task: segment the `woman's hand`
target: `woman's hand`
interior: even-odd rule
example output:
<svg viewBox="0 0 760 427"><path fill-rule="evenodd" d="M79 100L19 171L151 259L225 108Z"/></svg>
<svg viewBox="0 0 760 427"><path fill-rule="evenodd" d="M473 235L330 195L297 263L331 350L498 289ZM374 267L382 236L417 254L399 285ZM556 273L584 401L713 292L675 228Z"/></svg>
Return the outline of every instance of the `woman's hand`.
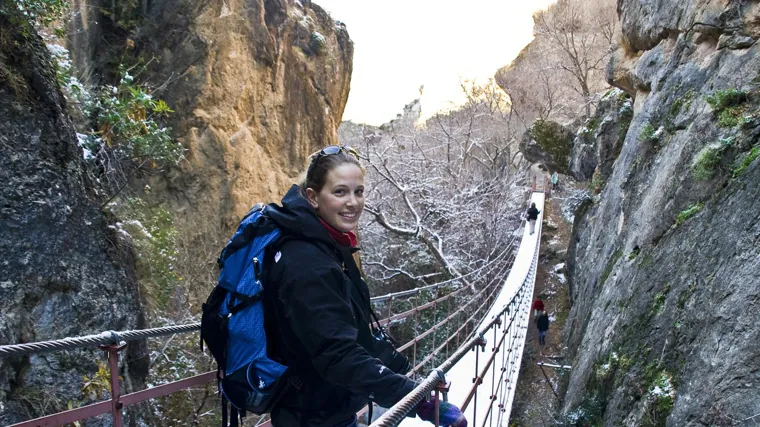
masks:
<svg viewBox="0 0 760 427"><path fill-rule="evenodd" d="M439 405L438 415L439 417L439 425L446 427L467 427L467 421L459 408L451 403L442 401ZM436 397L432 397L429 401L422 401L417 405L416 410L417 415L423 420L434 423Z"/></svg>

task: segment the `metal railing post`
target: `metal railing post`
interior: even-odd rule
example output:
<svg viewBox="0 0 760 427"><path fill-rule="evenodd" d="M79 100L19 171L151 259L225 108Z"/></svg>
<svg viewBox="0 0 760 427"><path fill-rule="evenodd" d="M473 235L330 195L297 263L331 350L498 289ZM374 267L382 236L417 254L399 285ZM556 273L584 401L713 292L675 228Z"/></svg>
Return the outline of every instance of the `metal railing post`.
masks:
<svg viewBox="0 0 760 427"><path fill-rule="evenodd" d="M126 348L126 344L121 344L117 345L101 346L108 354L108 360L110 375L111 399L111 411L113 418L113 423L114 427L122 427L123 423L123 418L122 409L123 405L120 399L121 395L120 390L120 380L118 363L119 361L119 352L125 348Z"/></svg>
<svg viewBox="0 0 760 427"><path fill-rule="evenodd" d="M435 397L434 406L434 425L435 427L439 427L440 423L439 414L440 403L439 396L439 392L437 388L436 388L434 393Z"/></svg>

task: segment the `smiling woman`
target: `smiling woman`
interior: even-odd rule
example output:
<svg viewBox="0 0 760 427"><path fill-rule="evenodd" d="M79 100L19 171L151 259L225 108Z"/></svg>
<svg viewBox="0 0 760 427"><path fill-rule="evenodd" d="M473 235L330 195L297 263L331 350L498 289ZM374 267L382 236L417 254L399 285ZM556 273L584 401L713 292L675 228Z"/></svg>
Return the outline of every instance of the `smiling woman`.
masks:
<svg viewBox="0 0 760 427"><path fill-rule="evenodd" d="M365 171L354 150L343 146L330 146L313 155L300 185L294 185L282 200L282 206L269 205L265 213L277 226L284 236L264 258L264 299L267 329L275 333L268 333L268 356L289 369L301 383L298 389L289 387L270 412L274 427L349 427L357 425L356 413L371 400L389 408L412 391L416 383L405 376L411 367L409 361L389 344L380 329L370 328L372 317L369 289L353 259L356 244L355 229L364 206ZM459 410L451 404L448 410L460 418Z"/></svg>
<svg viewBox="0 0 760 427"><path fill-rule="evenodd" d="M337 146L330 146L313 155L305 177L301 186L303 192L321 220L331 227L343 233L348 233L355 230L364 207L364 182L365 170L358 160L357 152L349 147Z"/></svg>
<svg viewBox="0 0 760 427"><path fill-rule="evenodd" d="M344 233L353 231L356 227L364 206L364 172L357 166L349 163L345 163L331 170L327 175L325 184L319 192L312 188L306 188L306 194L309 202L322 220L334 228Z"/></svg>

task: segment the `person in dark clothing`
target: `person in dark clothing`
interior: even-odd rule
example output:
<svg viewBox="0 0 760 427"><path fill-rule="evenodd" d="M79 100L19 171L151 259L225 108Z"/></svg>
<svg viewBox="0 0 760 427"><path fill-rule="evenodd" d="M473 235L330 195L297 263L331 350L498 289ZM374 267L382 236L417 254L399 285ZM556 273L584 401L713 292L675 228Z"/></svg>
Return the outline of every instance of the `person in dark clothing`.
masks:
<svg viewBox="0 0 760 427"><path fill-rule="evenodd" d="M546 311L542 311L537 320L536 321L538 332L539 344L544 346L545 342L545 338L549 325L549 319L548 315Z"/></svg>
<svg viewBox="0 0 760 427"><path fill-rule="evenodd" d="M531 203L531 207L528 209L527 214L527 218L530 224L530 235L534 234L535 230L535 225L538 215L540 212L536 207L535 203Z"/></svg>
<svg viewBox="0 0 760 427"><path fill-rule="evenodd" d="M378 350L378 340L371 330L370 294L366 283L361 277L352 255L357 249L355 231L364 206L364 170L352 149L340 146L330 146L313 155L302 185L293 185L282 200L282 206L270 205L266 213L278 226L283 234L281 242L266 256L265 301L266 326L267 336L271 357L287 366L300 381L299 387L291 386L270 413L274 427L348 427L357 425L355 413L371 400L389 408L414 389L416 383L401 373L389 369L395 363ZM408 370L408 359L404 365L396 370ZM404 358L393 350L393 357Z"/></svg>

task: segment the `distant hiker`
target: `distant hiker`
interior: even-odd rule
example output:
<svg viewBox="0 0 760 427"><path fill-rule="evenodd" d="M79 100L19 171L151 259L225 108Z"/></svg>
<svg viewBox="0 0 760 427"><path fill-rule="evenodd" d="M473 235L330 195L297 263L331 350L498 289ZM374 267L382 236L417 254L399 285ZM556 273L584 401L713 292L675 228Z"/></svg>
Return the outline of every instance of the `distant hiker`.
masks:
<svg viewBox="0 0 760 427"><path fill-rule="evenodd" d="M536 207L535 203L531 203L531 207L528 210L526 216L530 224L530 235L533 235L535 231L535 225L538 215L540 212Z"/></svg>
<svg viewBox="0 0 760 427"><path fill-rule="evenodd" d="M552 190L553 188L553 190L557 188L559 181L559 177L557 172L555 171L554 171L551 176Z"/></svg>
<svg viewBox="0 0 760 427"><path fill-rule="evenodd" d="M533 312L533 318L536 319L538 318L539 314L545 310L544 302L542 300L540 296L538 296L534 301L532 305L531 309Z"/></svg>
<svg viewBox="0 0 760 427"><path fill-rule="evenodd" d="M538 331L539 345L545 345L545 341L546 333L549 327L549 319L548 315L546 311L542 311L537 320L536 321Z"/></svg>
<svg viewBox="0 0 760 427"><path fill-rule="evenodd" d="M263 258L263 295L268 356L289 369L300 381L287 389L270 411L273 427L353 427L357 425L356 413L371 399L384 407L391 407L414 389L417 384L405 376L411 367L408 359L395 351L384 330L379 327L370 304L370 292L352 256L358 249L355 231L364 207L365 171L354 149L342 146L329 146L312 155L302 183L292 186L282 200L282 207L272 203L264 209L264 214L283 234ZM440 405L439 415L455 426L466 426L466 421L456 405ZM423 400L414 410L422 417L427 414L428 402ZM369 328L374 319L378 327Z"/></svg>

